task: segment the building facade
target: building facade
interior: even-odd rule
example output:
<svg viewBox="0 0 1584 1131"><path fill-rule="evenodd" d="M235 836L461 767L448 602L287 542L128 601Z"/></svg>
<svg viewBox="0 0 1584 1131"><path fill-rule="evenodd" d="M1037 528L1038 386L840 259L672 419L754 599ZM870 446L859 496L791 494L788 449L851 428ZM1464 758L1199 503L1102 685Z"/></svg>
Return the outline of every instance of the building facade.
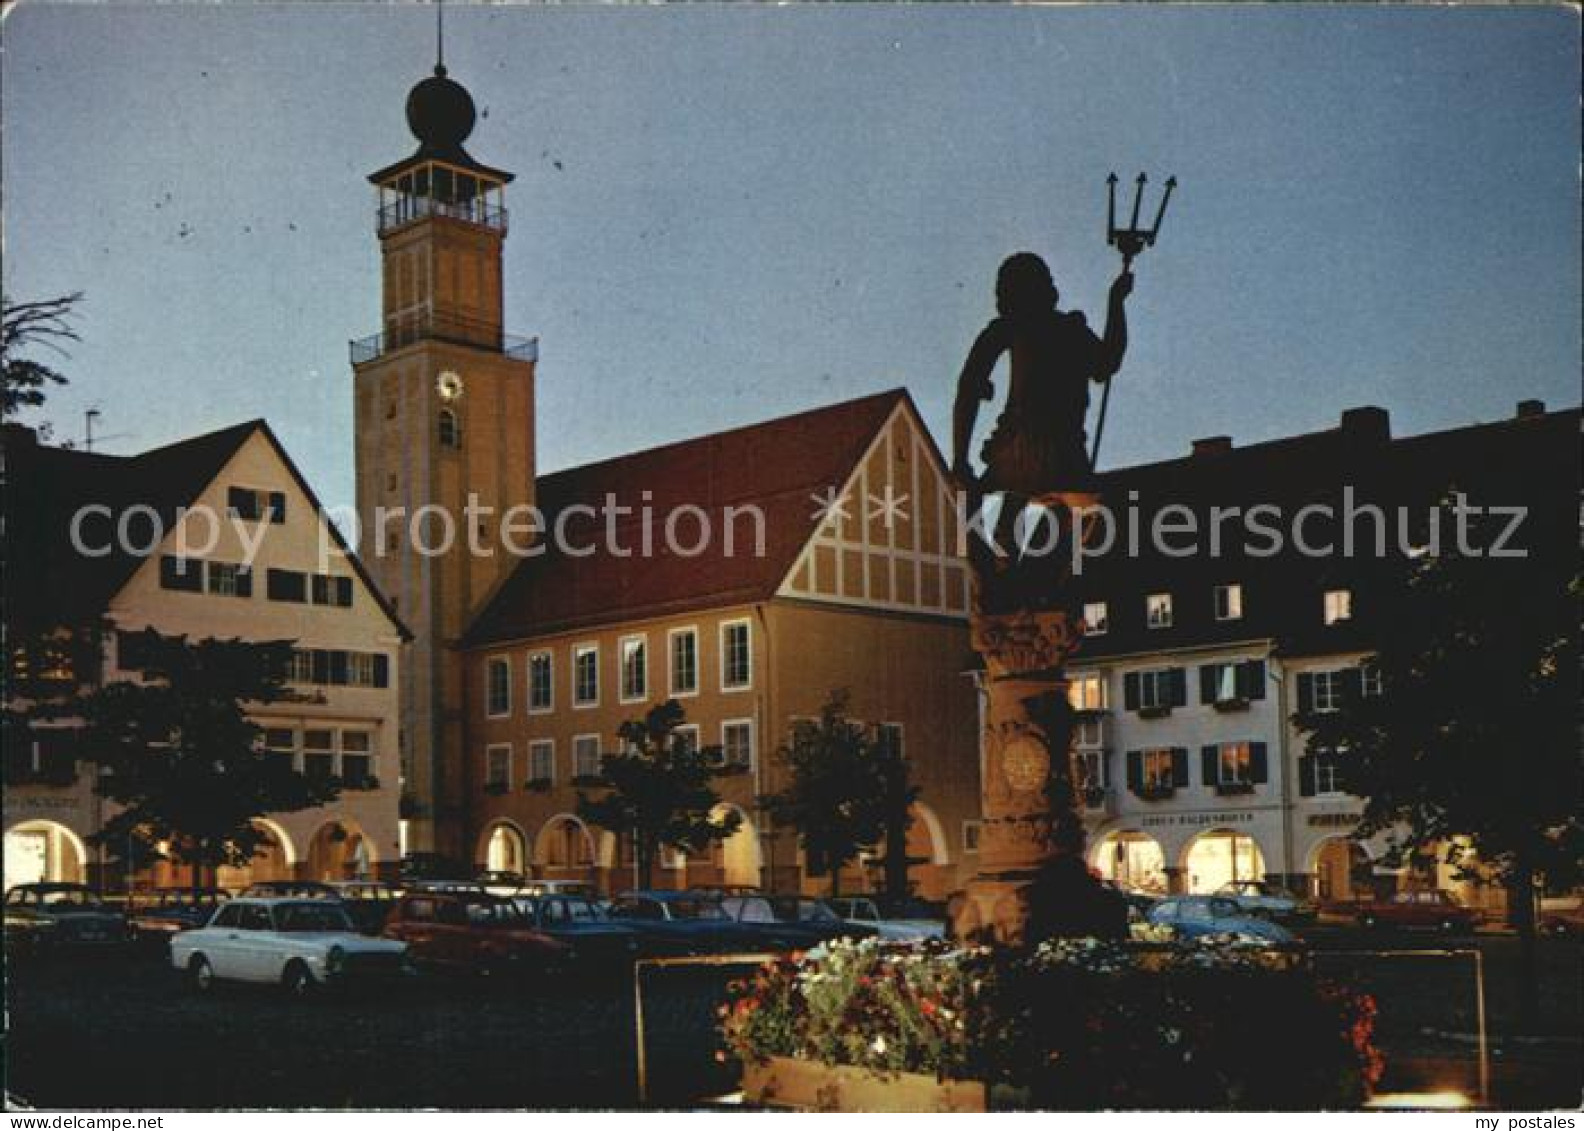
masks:
<svg viewBox="0 0 1584 1131"><path fill-rule="evenodd" d="M1101 490L1120 524L1129 523L1147 535L1134 553L1121 544L1087 564L1081 583L1087 634L1073 665L1073 704L1082 714L1073 766L1086 806L1091 865L1123 885L1156 891L1206 892L1236 880L1267 879L1333 901L1384 893L1406 884L1453 888L1475 905L1500 906L1503 892L1464 880L1436 856L1387 866L1383 836L1360 844L1351 839L1363 810L1334 756L1309 751L1294 714L1334 709L1347 686L1367 695L1381 690L1366 663L1373 647L1374 562L1454 538L1447 500L1458 491L1473 505L1523 506L1534 525L1577 523L1579 411L1549 412L1527 401L1509 421L1394 440L1382 409L1350 409L1338 428L1237 449L1225 436L1195 442L1190 457L1106 473ZM1521 772L1522 751L1492 751L1513 772ZM1243 520L1261 506L1261 529L1245 540ZM1199 552L1184 554L1188 526L1197 532ZM1160 524L1176 533L1162 543L1148 535ZM1266 532L1288 522L1280 549ZM1222 545L1209 542L1220 509ZM1446 526L1432 533L1438 503Z"/></svg>
<svg viewBox="0 0 1584 1131"><path fill-rule="evenodd" d="M229 888L273 878L340 879L391 872L400 858L395 690L405 630L331 527L308 486L265 423L256 421L126 458L42 446L26 428L6 427L8 630L21 618L92 637L76 666L62 664L56 683L62 693L82 684L138 679L127 635L146 629L197 639L293 640L296 648L291 680L302 701L259 705L250 713L268 749L290 759L300 772L338 778L344 785L336 802L319 808L261 818L271 843L246 869L222 869L218 882ZM75 721L67 718L6 735L5 885L38 879L94 882L113 887L130 879L110 863L114 854L90 841L112 810L93 790L93 773L74 758ZM130 880L143 885L189 882L163 861Z"/></svg>
<svg viewBox="0 0 1584 1131"><path fill-rule="evenodd" d="M874 725L900 744L919 792L909 833L910 881L927 898L943 898L976 870L974 828L978 816L977 711L966 628L967 576L956 550L956 513L940 457L907 394L897 391L544 477L539 490L548 516L631 501L630 517L611 534L592 518L522 564L477 618L466 640L469 822L473 860L479 867L593 881L616 891L633 885L631 846L577 817L577 794L599 770L599 755L614 751L618 726L670 698L683 705L689 734L739 772L717 779L722 809L740 817L739 830L705 858L665 857L663 885L750 885L783 890L824 890L830 880L809 875L793 836L771 829L758 799L786 784L778 756L796 720L816 718L833 690L848 693L850 717ZM667 538L666 519L680 513L712 520L716 536L692 553L697 529L689 518L686 546ZM866 888L878 877L860 865L842 878L848 889ZM878 501L906 500L887 512Z"/></svg>

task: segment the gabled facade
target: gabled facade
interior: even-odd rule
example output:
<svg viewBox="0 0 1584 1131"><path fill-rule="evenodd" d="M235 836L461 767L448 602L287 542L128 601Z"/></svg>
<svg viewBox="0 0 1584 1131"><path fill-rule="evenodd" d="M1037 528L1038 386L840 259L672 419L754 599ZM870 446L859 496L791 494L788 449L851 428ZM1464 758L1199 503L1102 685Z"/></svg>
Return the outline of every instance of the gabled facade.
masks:
<svg viewBox="0 0 1584 1131"><path fill-rule="evenodd" d="M29 603L30 628L49 622L71 632L102 633L77 670L61 673L61 687L138 678L121 635L146 628L196 639L294 640L299 651L292 680L310 701L259 705L252 718L264 731L264 744L304 772L338 777L346 784L336 802L320 809L266 817L273 844L245 870L223 870L219 882L231 888L264 878L340 879L391 872L400 858L395 697L405 630L346 547L267 425L257 421L129 458L43 447L23 428L5 430L8 584ZM109 804L93 793L90 768L73 760L70 719L24 734L7 735L4 815L6 885L33 879L95 880L115 887L129 878L109 873L104 852L88 843L109 814ZM139 884L188 883L160 864L131 880ZM9 607L8 630L21 614Z"/></svg>
<svg viewBox="0 0 1584 1131"><path fill-rule="evenodd" d="M832 689L848 690L852 717L883 725L903 747L920 792L910 836L911 879L923 895L942 898L974 871L978 809L977 710L966 627L967 573L956 551L956 516L938 452L905 392L896 391L544 477L539 484L548 524L565 508L599 504L609 494L635 509L613 546L595 537L597 522L570 534L573 554L554 544L523 562L473 624L466 643L469 818L474 863L491 869L593 879L609 890L632 886L631 852L606 831L588 827L576 815L577 778L595 773L620 724L670 697L682 704L699 743L723 746L725 758L746 772L719 780L724 803L744 818L739 832L707 859L668 859L664 884L750 884L776 889L824 890L829 881L808 876L793 838L773 835L756 799L783 785L777 755L795 719L815 717ZM716 538L698 554L621 552L641 544L645 496L660 539L666 515L697 512L722 521ZM872 877L857 867L843 886L864 886ZM728 522L735 540L728 553L723 532Z"/></svg>

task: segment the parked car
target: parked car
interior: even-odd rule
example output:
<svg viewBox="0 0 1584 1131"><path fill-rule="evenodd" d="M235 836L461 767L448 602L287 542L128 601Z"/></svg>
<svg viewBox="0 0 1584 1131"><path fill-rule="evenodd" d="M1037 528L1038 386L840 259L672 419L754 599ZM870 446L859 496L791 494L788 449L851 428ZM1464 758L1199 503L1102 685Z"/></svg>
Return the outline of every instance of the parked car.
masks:
<svg viewBox="0 0 1584 1131"><path fill-rule="evenodd" d="M244 897L259 899L340 899L340 894L333 884L315 881L286 880L282 881L262 881L251 884L240 894Z"/></svg>
<svg viewBox="0 0 1584 1131"><path fill-rule="evenodd" d="M511 897L520 893L530 881L521 873L509 871L484 871L477 875L476 880L482 888L491 894L507 897Z"/></svg>
<svg viewBox="0 0 1584 1131"><path fill-rule="evenodd" d="M1292 944L1298 940L1289 930L1267 918L1247 912L1231 899L1216 895L1183 895L1164 898L1149 913L1149 923L1169 926L1181 937L1192 939L1213 935L1235 935L1272 945Z"/></svg>
<svg viewBox="0 0 1584 1131"><path fill-rule="evenodd" d="M763 946L776 950L804 950L842 938L855 939L873 938L880 934L878 926L848 922L821 900L795 895L748 895L722 897L719 904L731 918L758 936Z"/></svg>
<svg viewBox="0 0 1584 1131"><path fill-rule="evenodd" d="M185 974L198 992L209 992L219 980L228 980L279 984L295 997L306 997L325 987L348 988L366 984L387 984L409 973L405 944L385 939L371 939L357 933L342 904L328 899L284 899L241 897L222 904L206 926L176 934L169 945L172 966Z"/></svg>
<svg viewBox="0 0 1584 1131"><path fill-rule="evenodd" d="M15 885L6 894L4 906L4 937L7 951L13 954L28 953L56 948L98 948L123 944L129 939L124 915L105 904L93 890L82 884L38 882Z"/></svg>
<svg viewBox="0 0 1584 1131"><path fill-rule="evenodd" d="M406 893L389 915L382 935L406 943L415 962L492 976L524 977L549 976L566 970L572 948L539 930L514 902L479 891L450 891L420 890Z"/></svg>
<svg viewBox="0 0 1584 1131"><path fill-rule="evenodd" d="M1316 902L1302 898L1279 886L1261 881L1247 880L1227 883L1213 894L1234 900L1244 911L1262 915L1287 925L1313 924L1319 913Z"/></svg>
<svg viewBox="0 0 1584 1131"><path fill-rule="evenodd" d="M1584 937L1584 897L1575 896L1547 897L1540 901L1537 926L1541 933L1558 937Z"/></svg>
<svg viewBox="0 0 1584 1131"><path fill-rule="evenodd" d="M415 852L402 856L399 865L399 880L403 887L425 881L442 880L467 880L473 876L475 869L444 855L430 852Z"/></svg>
<svg viewBox="0 0 1584 1131"><path fill-rule="evenodd" d="M542 896L556 894L575 895L597 900L598 892L595 885L585 881L561 879L542 879L538 880L527 880L513 893L522 896Z"/></svg>
<svg viewBox="0 0 1584 1131"><path fill-rule="evenodd" d="M736 922L721 906L719 900L706 894L671 891L630 891L616 898L608 912L612 920L635 926L643 932L652 951L664 955L753 952L764 948L761 934Z"/></svg>
<svg viewBox="0 0 1584 1131"><path fill-rule="evenodd" d="M945 938L946 924L943 919L923 916L885 916L871 897L840 897L826 900L827 905L847 923L873 928L883 940L908 943Z"/></svg>
<svg viewBox="0 0 1584 1131"><path fill-rule="evenodd" d="M594 900L578 895L547 895L538 897L520 896L513 900L532 926L569 947L569 958L580 969L607 966L626 967L643 954L646 940L643 931L634 924L612 921Z"/></svg>
<svg viewBox="0 0 1584 1131"><path fill-rule="evenodd" d="M349 916L360 933L371 936L379 935L391 910L399 901L403 893L401 889L389 884L373 881L347 881L332 885L337 897L341 900Z"/></svg>
<svg viewBox="0 0 1584 1131"><path fill-rule="evenodd" d="M164 949L175 934L205 926L221 904L231 899L229 893L219 888L164 888L151 892L134 894L128 901L127 922L129 937L135 943Z"/></svg>
<svg viewBox="0 0 1584 1131"><path fill-rule="evenodd" d="M1387 900L1363 903L1355 909L1357 921L1363 928L1437 929L1445 932L1472 931L1480 920L1478 914L1460 903L1450 892L1437 889L1398 892Z"/></svg>

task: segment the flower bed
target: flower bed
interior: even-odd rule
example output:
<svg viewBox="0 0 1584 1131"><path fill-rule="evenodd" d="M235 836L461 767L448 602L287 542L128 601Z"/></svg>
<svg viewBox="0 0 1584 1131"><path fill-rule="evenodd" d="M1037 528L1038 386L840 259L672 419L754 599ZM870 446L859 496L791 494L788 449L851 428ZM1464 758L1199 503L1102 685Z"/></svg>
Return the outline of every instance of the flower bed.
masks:
<svg viewBox="0 0 1584 1131"><path fill-rule="evenodd" d="M1113 943L1084 939L1046 943L1031 952L981 948L960 951L890 952L871 942L836 945L818 959L777 961L734 986L735 999L721 1010L726 1050L752 1068L786 1057L897 1080L904 1074L986 1084L997 1103L1040 1108L1236 1108L1305 1110L1358 1107L1379 1075L1382 1062L1372 1044L1374 1005L1369 998L1317 978L1300 958L1231 940ZM748 1091L765 1073L749 1071Z"/></svg>

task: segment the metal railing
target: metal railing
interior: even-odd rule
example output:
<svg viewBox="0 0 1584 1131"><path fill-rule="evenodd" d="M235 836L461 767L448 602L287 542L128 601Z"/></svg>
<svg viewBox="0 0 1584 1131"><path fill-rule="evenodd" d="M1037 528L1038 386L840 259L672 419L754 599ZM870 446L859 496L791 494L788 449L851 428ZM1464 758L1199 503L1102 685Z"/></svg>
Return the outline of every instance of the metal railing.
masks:
<svg viewBox="0 0 1584 1131"><path fill-rule="evenodd" d="M364 364L396 350L420 341L431 340L492 350L514 360L537 361L538 339L506 334L497 326L481 321L454 316L438 315L431 312L393 320L386 332L349 342L350 359L353 365Z"/></svg>
<svg viewBox="0 0 1584 1131"><path fill-rule="evenodd" d="M378 209L377 231L382 235L408 224L433 217L442 217L479 225L506 234L508 227L508 211L504 206L490 205L481 197L460 201L447 201L427 196L404 196Z"/></svg>

